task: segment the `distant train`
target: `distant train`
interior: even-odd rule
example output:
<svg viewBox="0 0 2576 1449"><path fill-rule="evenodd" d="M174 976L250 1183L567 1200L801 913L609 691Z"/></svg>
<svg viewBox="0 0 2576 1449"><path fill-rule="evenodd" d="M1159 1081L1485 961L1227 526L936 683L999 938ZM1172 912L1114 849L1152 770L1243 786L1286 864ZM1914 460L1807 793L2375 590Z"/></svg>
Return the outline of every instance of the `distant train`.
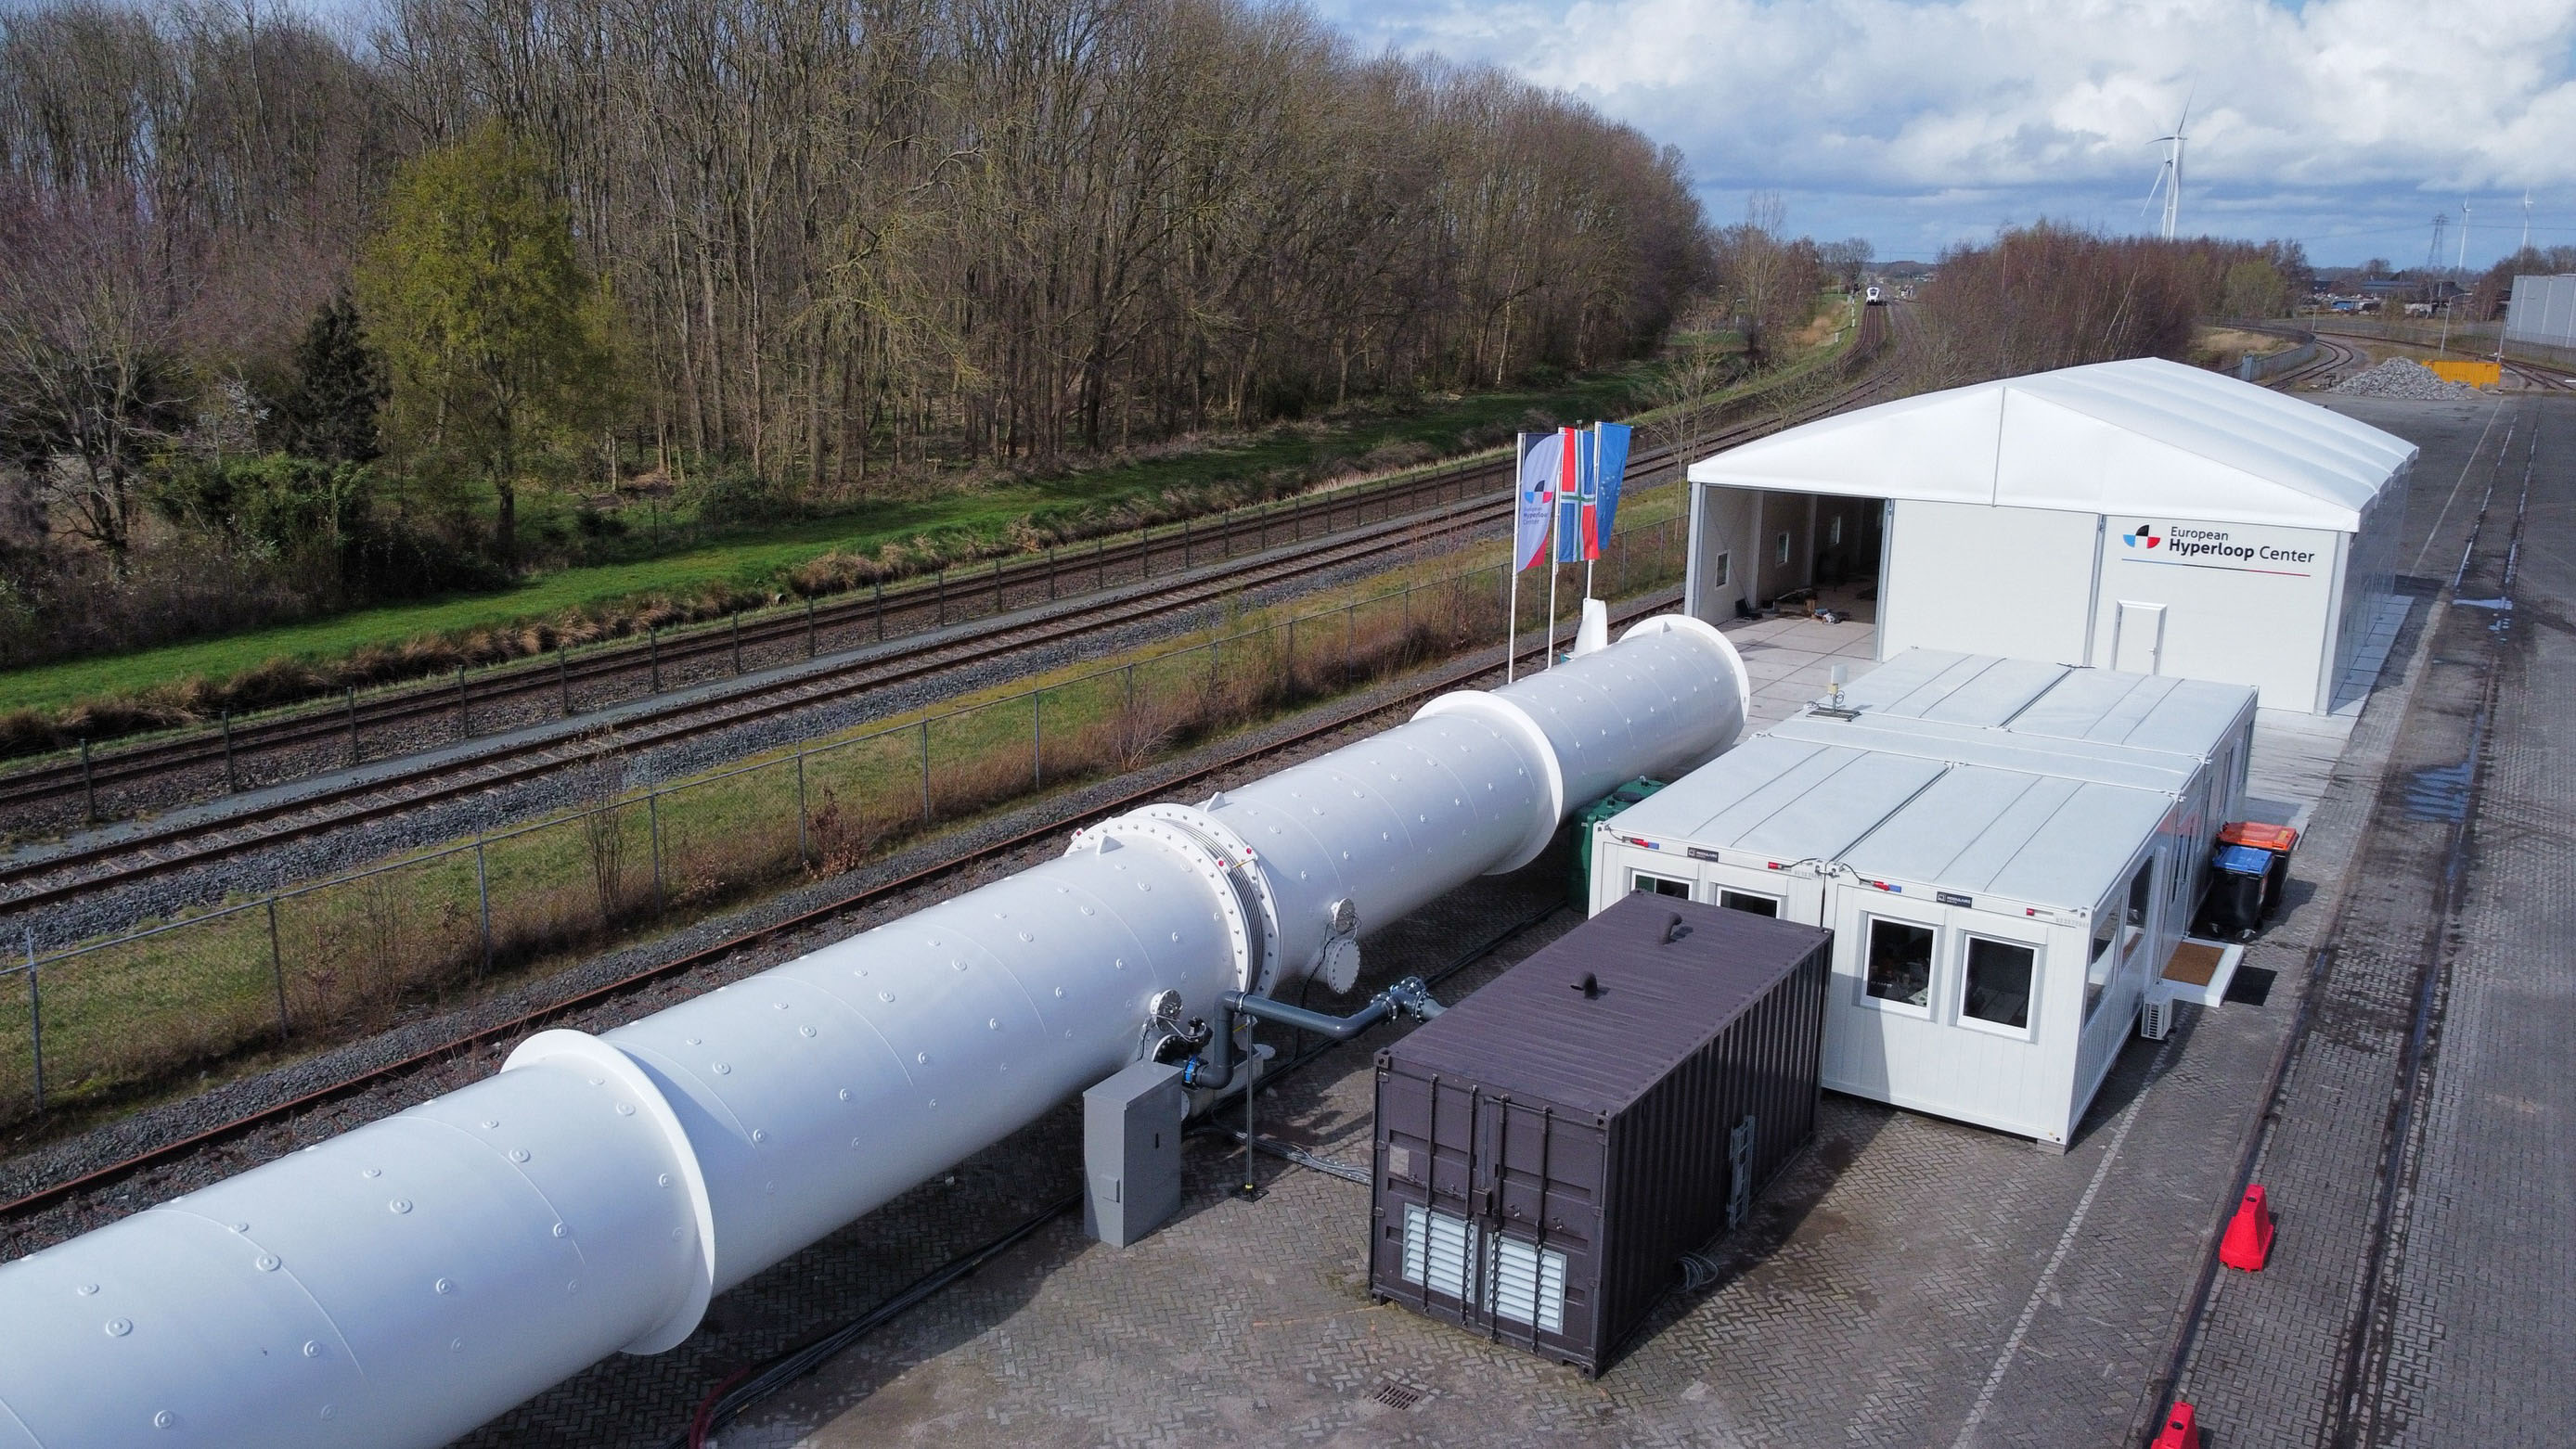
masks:
<svg viewBox="0 0 2576 1449"><path fill-rule="evenodd" d="M1884 305L1885 299L1882 288L1877 285L1872 285L1866 288L1865 297L1865 305Z"/></svg>

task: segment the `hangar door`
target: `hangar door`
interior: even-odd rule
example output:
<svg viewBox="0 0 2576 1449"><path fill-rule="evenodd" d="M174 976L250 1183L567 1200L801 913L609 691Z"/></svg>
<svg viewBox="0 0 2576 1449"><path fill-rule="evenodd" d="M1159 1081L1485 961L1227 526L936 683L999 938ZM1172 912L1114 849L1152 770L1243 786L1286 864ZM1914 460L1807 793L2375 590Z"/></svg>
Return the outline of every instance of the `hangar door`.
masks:
<svg viewBox="0 0 2576 1449"><path fill-rule="evenodd" d="M2100 518L2092 514L1901 499L1894 503L1888 554L1888 576L1880 586L1879 656L1886 659L1910 647L1925 647L2065 664L2087 663Z"/></svg>

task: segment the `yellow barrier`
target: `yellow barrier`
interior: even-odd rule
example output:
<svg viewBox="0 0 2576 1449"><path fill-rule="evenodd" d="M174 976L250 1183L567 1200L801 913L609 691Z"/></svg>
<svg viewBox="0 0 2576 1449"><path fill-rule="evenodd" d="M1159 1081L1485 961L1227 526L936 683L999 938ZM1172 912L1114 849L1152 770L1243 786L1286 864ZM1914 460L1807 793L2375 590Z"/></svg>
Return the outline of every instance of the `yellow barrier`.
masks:
<svg viewBox="0 0 2576 1449"><path fill-rule="evenodd" d="M2498 362L2437 359L2424 364L2438 376L2448 381L2476 386L2491 386L2499 384L2501 379L2501 368Z"/></svg>

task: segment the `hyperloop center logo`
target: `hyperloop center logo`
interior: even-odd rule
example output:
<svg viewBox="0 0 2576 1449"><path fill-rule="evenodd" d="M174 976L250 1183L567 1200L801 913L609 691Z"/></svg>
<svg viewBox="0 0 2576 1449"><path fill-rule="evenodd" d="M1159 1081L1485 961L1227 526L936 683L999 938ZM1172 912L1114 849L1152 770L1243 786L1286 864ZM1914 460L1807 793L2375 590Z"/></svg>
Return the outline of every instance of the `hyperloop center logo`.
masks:
<svg viewBox="0 0 2576 1449"><path fill-rule="evenodd" d="M2142 523L2135 526L2134 531L2123 534L2123 543L2132 548L2154 549L2164 541L2154 531L2154 526L2150 523Z"/></svg>

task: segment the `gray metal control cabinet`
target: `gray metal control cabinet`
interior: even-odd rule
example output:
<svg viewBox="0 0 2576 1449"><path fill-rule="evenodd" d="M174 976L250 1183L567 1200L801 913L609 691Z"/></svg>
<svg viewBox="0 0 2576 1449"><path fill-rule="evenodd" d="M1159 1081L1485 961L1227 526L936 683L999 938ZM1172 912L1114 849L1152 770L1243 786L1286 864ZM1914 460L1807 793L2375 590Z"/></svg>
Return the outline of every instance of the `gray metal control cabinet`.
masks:
<svg viewBox="0 0 2576 1449"><path fill-rule="evenodd" d="M1084 1091L1085 1227L1089 1236L1121 1248L1144 1238L1177 1212L1181 1199L1181 1135L1187 1100L1177 1067L1141 1061Z"/></svg>

